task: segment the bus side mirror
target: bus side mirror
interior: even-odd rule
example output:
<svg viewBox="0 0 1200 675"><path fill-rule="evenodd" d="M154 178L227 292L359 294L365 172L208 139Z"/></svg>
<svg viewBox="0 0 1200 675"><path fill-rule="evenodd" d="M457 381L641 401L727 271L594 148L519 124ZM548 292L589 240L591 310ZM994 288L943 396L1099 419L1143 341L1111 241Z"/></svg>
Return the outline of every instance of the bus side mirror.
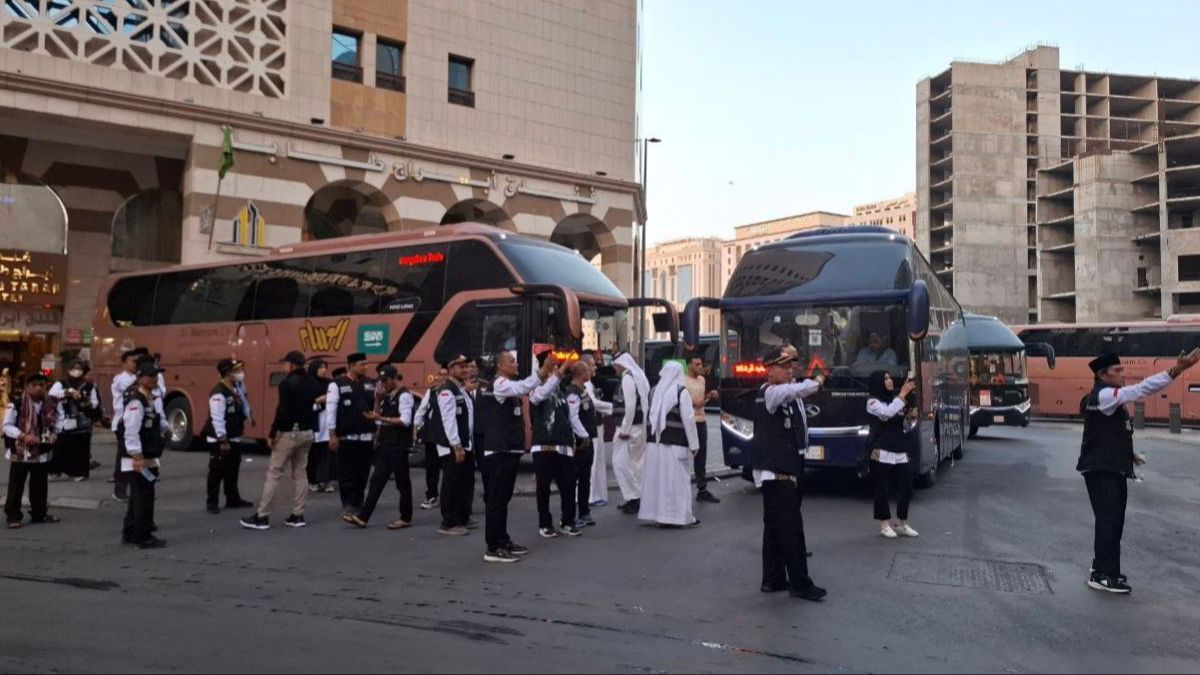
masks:
<svg viewBox="0 0 1200 675"><path fill-rule="evenodd" d="M927 335L929 330L930 316L930 298L928 286L924 280L917 280L910 288L907 301L908 307L908 328L909 336L912 341L922 341Z"/></svg>
<svg viewBox="0 0 1200 675"><path fill-rule="evenodd" d="M1046 358L1048 367L1052 370L1056 368L1056 353L1054 349L1050 344L1044 343L1033 343L1026 345L1026 350L1027 356L1040 357Z"/></svg>

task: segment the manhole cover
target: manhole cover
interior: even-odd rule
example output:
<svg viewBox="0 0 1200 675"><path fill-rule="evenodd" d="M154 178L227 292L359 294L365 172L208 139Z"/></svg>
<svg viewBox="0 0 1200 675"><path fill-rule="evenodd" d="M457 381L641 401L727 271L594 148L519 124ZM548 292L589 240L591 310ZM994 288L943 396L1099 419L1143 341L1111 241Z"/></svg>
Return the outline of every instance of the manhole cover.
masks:
<svg viewBox="0 0 1200 675"><path fill-rule="evenodd" d="M965 557L896 553L888 579L918 583L958 587L986 589L1010 593L1035 594L1052 594L1043 566L1030 563L1016 563Z"/></svg>

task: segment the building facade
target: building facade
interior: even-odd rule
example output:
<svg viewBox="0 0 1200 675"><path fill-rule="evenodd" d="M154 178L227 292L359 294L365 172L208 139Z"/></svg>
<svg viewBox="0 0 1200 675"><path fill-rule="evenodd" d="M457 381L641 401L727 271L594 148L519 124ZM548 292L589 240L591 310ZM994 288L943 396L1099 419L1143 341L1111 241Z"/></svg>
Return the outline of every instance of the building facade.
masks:
<svg viewBox="0 0 1200 675"><path fill-rule="evenodd" d="M46 283L54 293L10 292L0 307L12 324L36 327L38 331L12 329L0 316L0 366L87 345L98 281L112 271L257 256L272 248L307 240L391 230L417 230L474 219L571 246L596 263L626 292L633 290L632 229L644 211L635 173L637 3L633 0L515 3L498 0L103 0L22 1L0 8L0 222L0 252ZM225 128L229 128L236 165L219 179Z"/></svg>
<svg viewBox="0 0 1200 675"><path fill-rule="evenodd" d="M853 225L872 225L886 227L894 230L910 238L915 238L916 202L916 193L909 193L898 198L866 203L854 207L852 215L848 224Z"/></svg>
<svg viewBox="0 0 1200 675"><path fill-rule="evenodd" d="M674 304L681 311L692 298L699 297L720 297L723 291L721 272L721 251L723 242L717 238L688 238L665 242L650 247L647 251L647 262L646 291L649 296L666 299ZM716 334L719 330L719 316L717 312L703 311L701 315L701 334ZM650 339L667 339L667 334L651 334Z"/></svg>
<svg viewBox="0 0 1200 675"><path fill-rule="evenodd" d="M793 216L735 227L734 239L723 241L721 255L721 288L723 292L741 259L747 252L765 244L779 241L799 232L818 228L846 226L852 218L844 214L822 211L816 211Z"/></svg>
<svg viewBox="0 0 1200 675"><path fill-rule="evenodd" d="M966 307L1016 323L1032 321L1101 321L1159 317L1200 310L1200 238L1193 232L1200 210L1200 81L1062 69L1057 48L1039 46L1003 63L954 62L949 69L917 85L917 238L939 275Z"/></svg>

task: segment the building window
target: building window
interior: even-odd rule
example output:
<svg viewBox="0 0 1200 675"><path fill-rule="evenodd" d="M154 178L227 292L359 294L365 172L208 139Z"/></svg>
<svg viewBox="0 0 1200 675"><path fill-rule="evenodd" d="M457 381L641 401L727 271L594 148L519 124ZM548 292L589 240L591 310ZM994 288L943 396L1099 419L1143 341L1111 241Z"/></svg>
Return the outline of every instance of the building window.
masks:
<svg viewBox="0 0 1200 675"><path fill-rule="evenodd" d="M406 83L402 68L403 44L380 38L377 42L376 51L376 87L401 92L406 92Z"/></svg>
<svg viewBox="0 0 1200 675"><path fill-rule="evenodd" d="M1200 255L1184 255L1178 257L1178 278L1180 282L1200 281Z"/></svg>
<svg viewBox="0 0 1200 675"><path fill-rule="evenodd" d="M361 34L335 28L332 34L332 74L333 78L352 82L361 83L363 79L360 57Z"/></svg>
<svg viewBox="0 0 1200 675"><path fill-rule="evenodd" d="M448 102L469 107L475 107L475 95L473 89L473 73L474 59L452 55L449 57Z"/></svg>

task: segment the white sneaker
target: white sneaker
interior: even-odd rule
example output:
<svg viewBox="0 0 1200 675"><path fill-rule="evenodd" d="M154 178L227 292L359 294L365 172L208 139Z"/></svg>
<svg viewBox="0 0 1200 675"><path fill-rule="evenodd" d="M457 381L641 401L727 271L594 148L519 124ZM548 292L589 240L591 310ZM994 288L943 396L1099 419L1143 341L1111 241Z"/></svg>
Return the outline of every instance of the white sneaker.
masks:
<svg viewBox="0 0 1200 675"><path fill-rule="evenodd" d="M919 537L919 533L913 528L907 524L903 524L896 528L895 527L895 532L902 537L915 538Z"/></svg>
<svg viewBox="0 0 1200 675"><path fill-rule="evenodd" d="M896 531L889 525L888 525L881 528L880 534L885 538L892 539L897 539L898 535Z"/></svg>

